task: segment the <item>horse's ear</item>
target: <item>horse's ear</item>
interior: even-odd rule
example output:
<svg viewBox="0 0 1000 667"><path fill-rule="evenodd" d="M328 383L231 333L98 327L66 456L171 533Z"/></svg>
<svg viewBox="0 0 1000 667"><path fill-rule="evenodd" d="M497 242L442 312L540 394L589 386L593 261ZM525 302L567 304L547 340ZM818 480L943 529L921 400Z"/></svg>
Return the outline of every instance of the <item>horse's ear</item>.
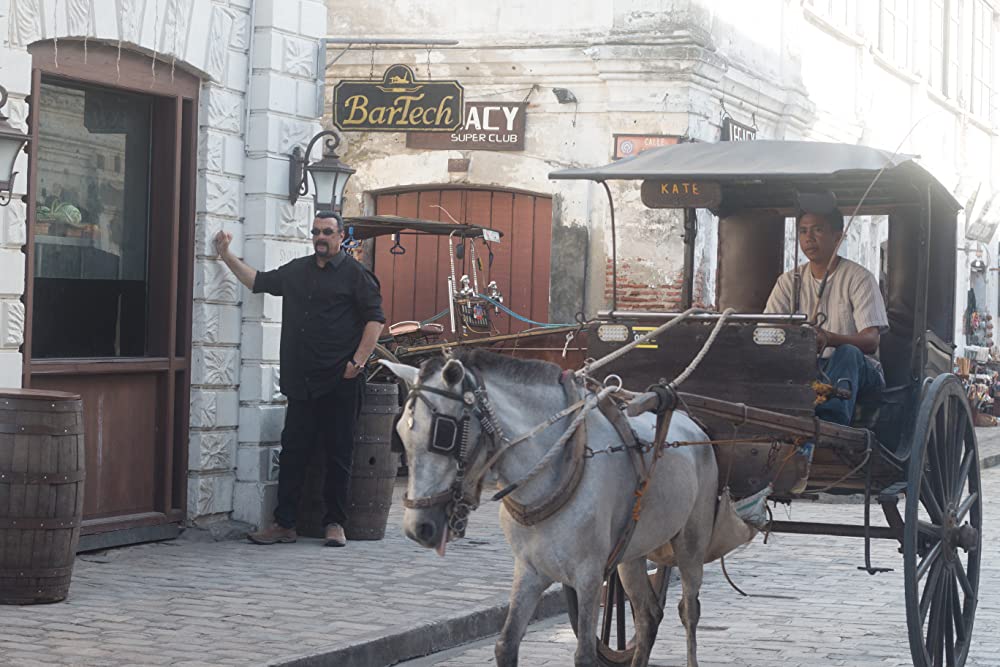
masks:
<svg viewBox="0 0 1000 667"><path fill-rule="evenodd" d="M419 369L415 367L400 363L391 362L383 359L378 362L387 368L399 378L405 382L408 387L414 386L417 381L419 373Z"/></svg>
<svg viewBox="0 0 1000 667"><path fill-rule="evenodd" d="M460 384L463 380L465 376L465 371L464 367L460 361L456 359L450 359L445 365L442 371L442 378L446 384L452 386Z"/></svg>

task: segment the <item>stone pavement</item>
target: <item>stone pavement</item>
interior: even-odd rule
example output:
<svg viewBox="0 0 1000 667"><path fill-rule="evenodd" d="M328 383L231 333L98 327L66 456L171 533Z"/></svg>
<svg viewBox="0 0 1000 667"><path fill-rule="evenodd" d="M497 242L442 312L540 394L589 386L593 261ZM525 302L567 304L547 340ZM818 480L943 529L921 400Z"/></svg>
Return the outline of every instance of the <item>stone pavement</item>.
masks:
<svg viewBox="0 0 1000 667"><path fill-rule="evenodd" d="M59 604L18 607L0 606L0 665L66 664L83 665L248 665L275 664L382 665L454 646L497 631L504 617L513 563L498 523L498 505L487 505L474 516L466 540L450 545L445 560L405 539L400 529L402 513L398 487L385 540L377 542L352 542L346 549L324 548L319 540L302 539L294 545L256 546L242 541L203 543L182 539L79 556L68 600ZM550 590L550 615L562 608L561 590Z"/></svg>
<svg viewBox="0 0 1000 667"><path fill-rule="evenodd" d="M318 540L301 540L298 544L260 547L241 542L206 543L183 539L79 556L68 601L59 604L0 608L0 665L72 664L77 665L315 665L380 666L454 647L497 631L504 616L512 568L511 556L498 526L496 506L488 504L475 514L466 540L450 545L445 561L403 538L400 528L402 509L397 497L383 542L354 542L344 549L322 548ZM703 667L794 665L903 665L907 654L902 611L901 571L873 578L854 569L862 557L860 540L774 536L768 545L756 544L727 563L736 582L755 597L740 600L722 580L716 565L709 568L704 589L701 640ZM1000 666L997 560L1000 508L988 512L982 596L971 667ZM571 665L572 633L560 617L529 634L522 665ZM672 611L663 624L655 654L662 664L679 664L683 635ZM796 504L792 518L860 521L860 506ZM491 664L492 640L425 663L455 666ZM980 430L983 454L1000 463L1000 428ZM876 563L901 568L900 560L891 544L876 544ZM561 591L551 588L541 617L562 612ZM1000 491L1000 470L984 472L988 500Z"/></svg>
<svg viewBox="0 0 1000 667"><path fill-rule="evenodd" d="M702 613L699 629L699 660L701 667L907 667L912 665L906 633L902 562L894 544L874 542L873 565L896 568L894 572L872 576L856 569L863 561L863 542L857 539L816 536L772 535L766 545L757 540L747 549L727 559L727 569L735 582L752 597L742 598L724 581L718 563L707 566L701 597ZM984 499L984 537L980 597L968 667L997 667L1000 657L1000 467L983 471ZM533 625L521 647L521 664L534 666L571 666L576 639L565 617ZM683 667L685 652L684 631L675 612L680 582L674 582L668 594L667 612L654 648L652 663L661 667ZM493 665L493 637L464 647L399 665L403 667L475 667ZM800 503L791 508L792 520L860 522L862 506Z"/></svg>

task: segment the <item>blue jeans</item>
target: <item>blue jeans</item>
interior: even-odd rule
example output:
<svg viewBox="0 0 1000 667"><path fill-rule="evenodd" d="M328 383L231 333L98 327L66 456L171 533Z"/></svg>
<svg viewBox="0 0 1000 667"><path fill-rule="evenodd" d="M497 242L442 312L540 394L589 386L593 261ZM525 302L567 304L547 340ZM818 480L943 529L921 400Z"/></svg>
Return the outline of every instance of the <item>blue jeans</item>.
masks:
<svg viewBox="0 0 1000 667"><path fill-rule="evenodd" d="M834 385L843 388L849 383L851 391L851 399L831 398L815 407L815 414L822 420L849 426L853 418L855 404L859 393L871 388L884 388L884 380L881 373L864 355L857 346L845 345L836 348L832 356L820 362L823 370Z"/></svg>

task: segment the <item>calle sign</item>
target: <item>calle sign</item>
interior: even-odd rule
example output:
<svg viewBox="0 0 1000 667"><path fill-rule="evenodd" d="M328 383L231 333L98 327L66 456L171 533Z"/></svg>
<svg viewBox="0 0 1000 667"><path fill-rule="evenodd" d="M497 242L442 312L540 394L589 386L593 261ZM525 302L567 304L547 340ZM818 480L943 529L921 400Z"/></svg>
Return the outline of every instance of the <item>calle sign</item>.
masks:
<svg viewBox="0 0 1000 667"><path fill-rule="evenodd" d="M407 148L458 150L524 151L527 103L513 102L467 102L465 106L464 123L460 129L449 134L441 132L411 132L407 134L406 143Z"/></svg>
<svg viewBox="0 0 1000 667"><path fill-rule="evenodd" d="M336 127L345 131L402 132L417 130L428 132L448 132L458 129L463 124L464 90L457 80L417 80L411 68L397 63L386 70L381 81L365 80L342 80L334 87L333 102L333 119Z"/></svg>
<svg viewBox="0 0 1000 667"><path fill-rule="evenodd" d="M641 191L641 199L645 206L652 208L716 208L721 202L721 187L717 182L695 181L671 181L647 180L642 182Z"/></svg>

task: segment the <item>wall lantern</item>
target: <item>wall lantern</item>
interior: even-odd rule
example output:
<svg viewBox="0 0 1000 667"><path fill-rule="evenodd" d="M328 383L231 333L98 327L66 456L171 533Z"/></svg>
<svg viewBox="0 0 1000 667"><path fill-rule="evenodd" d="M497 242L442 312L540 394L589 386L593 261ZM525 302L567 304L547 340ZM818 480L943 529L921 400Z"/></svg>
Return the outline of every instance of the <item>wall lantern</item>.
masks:
<svg viewBox="0 0 1000 667"><path fill-rule="evenodd" d="M28 136L11 125L7 116L0 111L0 206L6 206L11 201L13 186L17 173L13 171L15 162L19 152L29 140ZM8 91L0 85L0 110L6 105L8 98Z"/></svg>
<svg viewBox="0 0 1000 667"><path fill-rule="evenodd" d="M289 181L289 200L294 204L299 197L309 194L309 181L307 174L312 178L317 210L333 210L338 212L342 210L344 189L348 180L355 170L342 162L335 152L341 141L339 136L332 129L318 133L312 138L304 152L298 146L292 151ZM328 137L325 142L324 158L309 165L308 159L316 142L324 137Z"/></svg>

